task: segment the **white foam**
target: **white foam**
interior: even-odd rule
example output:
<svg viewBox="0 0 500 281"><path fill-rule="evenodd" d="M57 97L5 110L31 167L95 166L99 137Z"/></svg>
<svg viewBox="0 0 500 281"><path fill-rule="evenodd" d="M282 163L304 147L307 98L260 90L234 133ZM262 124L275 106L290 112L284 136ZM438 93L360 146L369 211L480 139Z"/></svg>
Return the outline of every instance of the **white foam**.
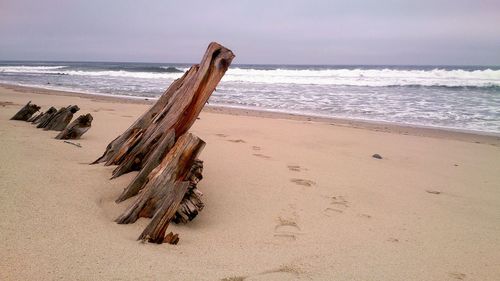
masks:
<svg viewBox="0 0 500 281"><path fill-rule="evenodd" d="M500 70L494 70L490 69L469 71L460 69L452 70L441 69L423 70L374 69L322 69L316 70L304 69L300 70L282 69L265 70L240 68L236 67L228 70L222 80L224 82L271 84L326 85L349 86L369 86L373 87L392 86L416 86L481 87L500 86ZM67 66L0 66L0 72L13 73L31 73L60 74L80 76L93 76L116 77L147 79L176 79L182 76L182 73L171 73L137 72L122 70L106 70L98 71L65 69Z"/></svg>
<svg viewBox="0 0 500 281"><path fill-rule="evenodd" d="M45 73L50 72L53 70L62 69L66 67L67 66L62 65L60 66L0 66L0 72L13 73Z"/></svg>
<svg viewBox="0 0 500 281"><path fill-rule="evenodd" d="M500 70L490 70L492 69L468 71L460 69L454 70L437 69L429 70L408 70L386 69L334 69L312 70L294 70L286 69L264 70L236 68L230 68L224 77L222 81L259 83L270 84L296 84L362 86L407 86L411 85L432 86L445 86L452 87L473 86L477 87L500 86Z"/></svg>

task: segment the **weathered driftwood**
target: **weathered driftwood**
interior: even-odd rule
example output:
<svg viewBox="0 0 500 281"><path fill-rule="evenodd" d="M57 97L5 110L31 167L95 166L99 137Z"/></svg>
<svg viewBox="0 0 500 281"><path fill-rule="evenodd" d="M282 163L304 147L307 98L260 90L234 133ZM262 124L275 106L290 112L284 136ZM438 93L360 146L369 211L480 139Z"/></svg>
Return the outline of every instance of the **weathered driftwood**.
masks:
<svg viewBox="0 0 500 281"><path fill-rule="evenodd" d="M138 240L147 240L148 242L160 244L164 242L166 230L175 214L178 207L182 199L183 195L187 190L189 183L187 182L176 182L171 184L170 192L163 197L161 203L158 208L158 211L154 215L150 223L148 224L139 237Z"/></svg>
<svg viewBox="0 0 500 281"><path fill-rule="evenodd" d="M180 78L174 81L154 105L119 136L108 145L103 155L93 162L94 164L103 162L107 165L119 165L113 172L113 178L134 170L140 171L134 179L124 190L115 202L120 202L137 195L133 202L115 222L122 224L135 222L140 217L154 218L138 239L159 243L166 242L174 244L179 241L178 235L171 233L165 236L165 232L170 222L185 223L193 219L205 207L201 199L202 193L196 188L197 184L202 178L203 161L197 160L197 156L204 146L204 141L187 132L197 118L203 107L228 68L234 56L231 51L216 43L211 42L200 64L192 67Z"/></svg>
<svg viewBox="0 0 500 281"><path fill-rule="evenodd" d="M175 245L179 242L179 239L178 234L174 234L172 231L165 236L163 243L164 242Z"/></svg>
<svg viewBox="0 0 500 281"><path fill-rule="evenodd" d="M34 124L38 124L43 123L49 119L56 113L57 113L57 109L54 107L50 107L47 111L42 114L35 119L31 121Z"/></svg>
<svg viewBox="0 0 500 281"><path fill-rule="evenodd" d="M76 113L79 109L80 108L76 105L70 105L70 106L63 108L59 110L49 118L43 122L39 123L37 127L38 128L44 128L44 130L49 130L62 131L68 125L72 118L74 113Z"/></svg>
<svg viewBox="0 0 500 281"><path fill-rule="evenodd" d="M190 185L188 178L191 168L194 163L196 158L203 148L205 144L202 140L190 133L185 133L176 143L172 149L163 160L158 167L153 170L150 175L150 179L137 199L117 220L118 223L128 223L137 220L139 216L153 216L153 218L138 239L146 239L151 242L162 243L165 236L165 232L169 224L174 217Z"/></svg>
<svg viewBox="0 0 500 281"><path fill-rule="evenodd" d="M91 114L84 114L86 115L81 115L70 124L54 138L58 139L77 139L79 138L86 132L90 129L93 118Z"/></svg>
<svg viewBox="0 0 500 281"><path fill-rule="evenodd" d="M216 43L211 43L208 48L200 64L192 66L182 77L174 81L158 101L129 128L125 132L110 143L101 157L93 163L105 162L105 165L119 165L113 172L113 178L134 170L139 170L143 168L157 146L164 141L169 131L173 130L176 138L184 134L189 129L196 119L204 105L229 66L234 56L230 50Z"/></svg>
<svg viewBox="0 0 500 281"><path fill-rule="evenodd" d="M29 101L26 105L19 110L11 119L11 120L15 120L28 121L28 119L32 117L32 115L38 111L41 107L36 105L37 104L31 104L31 101Z"/></svg>
<svg viewBox="0 0 500 281"><path fill-rule="evenodd" d="M159 212L163 214L164 212L173 208L173 212L168 216L168 223L173 218L190 184L189 178L191 169L199 153L203 148L205 143L202 140L190 133L186 133L178 139L174 146L162 160L160 164L149 174L147 181L133 204L120 216L115 221L121 224L133 223L140 217L148 217L157 216Z"/></svg>
<svg viewBox="0 0 500 281"><path fill-rule="evenodd" d="M152 170L158 166L167 153L173 146L175 142L175 135L173 130L169 130L165 136L152 153L148 160L144 166L137 175L122 193L116 201L118 203L138 194L142 187L144 186L148 179L148 177Z"/></svg>
<svg viewBox="0 0 500 281"><path fill-rule="evenodd" d="M198 182L202 179L203 163L201 160L196 159L191 168L190 173L187 178L189 185L188 190L185 194L175 215L173 219L174 223L186 223L189 221L193 220L204 207L204 204L201 199L203 193L197 189Z"/></svg>
<svg viewBox="0 0 500 281"><path fill-rule="evenodd" d="M48 126L60 112L61 112L66 109L65 108L61 108L55 112L52 111L50 114L47 114L41 118L40 119L38 123L37 128L44 128Z"/></svg>
<svg viewBox="0 0 500 281"><path fill-rule="evenodd" d="M42 112L38 112L34 114L27 120L26 121L31 123L36 120L40 118L43 114Z"/></svg>

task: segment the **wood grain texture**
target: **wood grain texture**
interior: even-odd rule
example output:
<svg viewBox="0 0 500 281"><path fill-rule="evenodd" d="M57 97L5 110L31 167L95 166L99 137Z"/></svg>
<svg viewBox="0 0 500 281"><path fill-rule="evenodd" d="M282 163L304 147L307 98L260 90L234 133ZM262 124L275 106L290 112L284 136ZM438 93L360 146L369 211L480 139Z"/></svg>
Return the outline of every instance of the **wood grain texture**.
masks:
<svg viewBox="0 0 500 281"><path fill-rule="evenodd" d="M93 119L92 115L90 114L84 114L86 115L81 115L70 124L54 138L58 139L77 139L79 138L90 129Z"/></svg>

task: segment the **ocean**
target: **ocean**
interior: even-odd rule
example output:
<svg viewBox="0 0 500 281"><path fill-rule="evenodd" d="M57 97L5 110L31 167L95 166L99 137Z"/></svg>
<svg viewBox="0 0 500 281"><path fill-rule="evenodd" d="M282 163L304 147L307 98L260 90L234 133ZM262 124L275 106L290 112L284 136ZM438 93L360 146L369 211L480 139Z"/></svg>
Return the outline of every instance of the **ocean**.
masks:
<svg viewBox="0 0 500 281"><path fill-rule="evenodd" d="M232 65L209 100L211 105L301 114L305 115L388 122L500 134L500 67L482 66L371 66L355 65L351 66L285 65ZM174 79L178 78L189 68L190 64L86 62L28 62L0 61L0 83L30 86L87 93L154 99L161 95Z"/></svg>

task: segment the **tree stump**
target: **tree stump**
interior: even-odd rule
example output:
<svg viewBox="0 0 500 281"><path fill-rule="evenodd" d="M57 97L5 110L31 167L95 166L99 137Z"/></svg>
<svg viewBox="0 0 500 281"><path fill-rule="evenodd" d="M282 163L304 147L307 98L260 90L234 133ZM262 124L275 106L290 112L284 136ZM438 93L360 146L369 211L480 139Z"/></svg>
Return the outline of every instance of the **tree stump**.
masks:
<svg viewBox="0 0 500 281"><path fill-rule="evenodd" d="M40 118L43 114L42 112L38 112L34 114L27 120L26 121L31 123L36 120Z"/></svg>
<svg viewBox="0 0 500 281"><path fill-rule="evenodd" d="M165 136L149 158L147 162L137 175L122 193L116 201L118 203L138 194L142 187L144 186L148 179L148 177L152 170L158 166L167 153L173 146L175 142L175 135L172 129Z"/></svg>
<svg viewBox="0 0 500 281"><path fill-rule="evenodd" d="M191 168L195 162L196 158L203 148L205 144L202 140L190 133L187 133L179 138L173 148L167 154L160 163L148 176L146 183L141 187L142 191L132 205L119 217L115 220L120 224L134 223L140 217L152 217L164 201L168 199L170 203L165 208L165 210L174 203L176 206L171 215L170 219L174 216L190 184L189 179Z"/></svg>
<svg viewBox="0 0 500 281"><path fill-rule="evenodd" d="M46 120L38 124L37 128L42 128L45 130L49 130L62 131L68 125L72 118L74 113L76 113L79 109L80 108L76 105L70 105L70 106L63 108L62 108L54 114L50 116L51 117Z"/></svg>
<svg viewBox="0 0 500 281"><path fill-rule="evenodd" d="M101 157L93 163L105 162L105 165L119 165L113 172L113 178L128 172L141 169L151 155L151 151L159 144L169 130L173 130L176 138L184 134L192 125L218 83L226 71L234 57L232 52L217 43L211 43L208 48L200 64L192 66L182 77L174 81L171 85L153 106L144 114L125 132L110 143Z"/></svg>
<svg viewBox="0 0 500 281"><path fill-rule="evenodd" d="M36 105L37 104L31 104L31 101L29 101L26 105L19 110L10 120L15 120L28 121L28 119L32 117L32 115L38 111L41 107Z"/></svg>
<svg viewBox="0 0 500 281"><path fill-rule="evenodd" d="M47 120L51 118L56 112L57 114L57 109L54 107L50 107L47 111L42 114L35 119L31 121L34 124L38 124L43 123Z"/></svg>
<svg viewBox="0 0 500 281"><path fill-rule="evenodd" d="M141 217L153 218L139 238L150 242L161 243L166 242L176 244L179 240L178 235L173 233L165 237L165 232L170 222L185 223L193 219L205 207L201 199L202 194L197 188L197 184L202 178L203 162L197 158L205 143L197 137L187 132L197 118L203 107L228 68L234 56L230 50L214 42L209 45L200 65L194 65L180 78L174 81L153 106L129 127L125 132L109 143L102 156L91 164L103 163L107 165L118 165L112 174L112 178L134 170L140 171L134 179L124 190L115 202L120 202L137 195L134 201L116 221L121 224L132 223Z"/></svg>
<svg viewBox="0 0 500 281"><path fill-rule="evenodd" d="M70 124L54 138L58 139L77 139L79 138L86 132L90 129L93 118L91 114L84 114L86 115L81 115Z"/></svg>

